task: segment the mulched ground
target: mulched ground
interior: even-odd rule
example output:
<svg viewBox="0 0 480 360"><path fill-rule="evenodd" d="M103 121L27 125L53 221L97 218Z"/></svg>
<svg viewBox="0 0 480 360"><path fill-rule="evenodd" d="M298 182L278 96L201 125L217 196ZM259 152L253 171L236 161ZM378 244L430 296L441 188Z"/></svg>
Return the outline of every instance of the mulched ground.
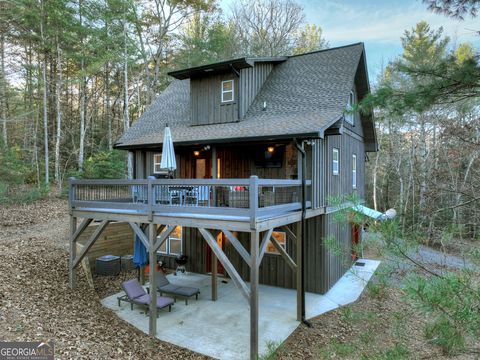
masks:
<svg viewBox="0 0 480 360"><path fill-rule="evenodd" d="M66 205L64 201L52 200L29 205L4 207L0 209L1 230L0 237L0 339L14 341L55 339L56 357L63 359L204 359L207 358L179 347L153 339L117 317L114 313L100 305L99 297L119 290L122 277L98 279L96 292L89 288L81 271L78 276L78 288L72 291L68 287L68 271L67 264L68 254L64 245L68 226Z"/></svg>
<svg viewBox="0 0 480 360"><path fill-rule="evenodd" d="M67 254L68 214L66 200L51 199L28 205L0 207L0 339L13 341L54 339L57 358L68 359L206 359L208 358L150 337L117 317L114 313L100 305L99 299L117 292L126 276L134 276L134 273L115 277L95 277L95 291L88 287L81 269L78 273L78 288L72 291L68 287ZM389 289L379 294L373 291L366 291L356 303L321 316L313 320L311 329L303 325L291 335L275 358L282 359L336 359L340 358L357 359L401 359L405 358L432 359L443 358L438 349L425 342L422 328L426 319L402 300L400 290Z"/></svg>

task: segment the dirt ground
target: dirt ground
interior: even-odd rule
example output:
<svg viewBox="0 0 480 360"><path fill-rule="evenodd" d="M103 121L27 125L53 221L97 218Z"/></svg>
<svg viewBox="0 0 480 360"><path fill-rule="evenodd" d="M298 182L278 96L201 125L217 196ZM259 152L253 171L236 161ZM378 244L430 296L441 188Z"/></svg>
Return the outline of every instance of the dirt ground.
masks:
<svg viewBox="0 0 480 360"><path fill-rule="evenodd" d="M122 321L114 313L100 305L99 299L118 290L125 276L95 278L95 291L88 287L81 269L78 276L78 288L73 291L68 288L67 251L68 215L66 200L50 199L27 205L0 207L0 339L13 341L54 339L57 358L66 359L203 359L207 357L149 337L129 324ZM282 359L336 359L340 358L357 359L441 359L442 355L439 350L424 340L422 326L426 319L401 299L401 291L389 289L381 292L367 290L356 303L321 316L311 321L312 328L302 325L288 339L275 358Z"/></svg>

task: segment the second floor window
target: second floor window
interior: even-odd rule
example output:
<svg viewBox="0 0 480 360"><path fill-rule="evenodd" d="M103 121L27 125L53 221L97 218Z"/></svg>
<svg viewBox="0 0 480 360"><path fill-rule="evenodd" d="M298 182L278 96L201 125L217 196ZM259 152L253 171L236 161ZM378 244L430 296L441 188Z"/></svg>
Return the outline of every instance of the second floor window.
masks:
<svg viewBox="0 0 480 360"><path fill-rule="evenodd" d="M332 159L332 171L333 175L339 175L339 149L335 148L333 148Z"/></svg>
<svg viewBox="0 0 480 360"><path fill-rule="evenodd" d="M352 90L349 95L349 96L346 109L347 113L345 115L345 119L349 124L354 125L355 119L355 114L352 112L351 112L356 102L355 92Z"/></svg>
<svg viewBox="0 0 480 360"><path fill-rule="evenodd" d="M227 81L222 81L221 86L221 101L222 103L235 101L234 100L234 80L225 80Z"/></svg>

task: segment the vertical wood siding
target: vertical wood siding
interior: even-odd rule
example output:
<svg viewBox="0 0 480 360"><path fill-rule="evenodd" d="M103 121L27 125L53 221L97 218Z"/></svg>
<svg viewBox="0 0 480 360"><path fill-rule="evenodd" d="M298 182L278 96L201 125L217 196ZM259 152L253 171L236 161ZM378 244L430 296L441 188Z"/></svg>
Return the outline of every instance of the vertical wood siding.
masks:
<svg viewBox="0 0 480 360"><path fill-rule="evenodd" d="M191 98L190 102L192 121L192 125L203 125L223 123L237 121L239 118L238 106L239 94L238 77L231 72L222 74L199 78L192 78L190 82L191 92L190 90ZM225 80L234 80L234 102L221 103L221 83Z"/></svg>
<svg viewBox="0 0 480 360"><path fill-rule="evenodd" d="M326 147L327 153L326 155L327 163L326 167L327 173L326 177L327 181L326 191L327 201L340 196L355 193L361 201L365 196L364 186L365 188L365 158L364 143L346 134L343 135L334 135L326 137ZM333 175L332 162L332 156L333 148L339 149L340 154L339 175ZM352 156L354 153L357 157L357 189L353 189L352 184ZM331 201L327 204L331 206Z"/></svg>
<svg viewBox="0 0 480 360"><path fill-rule="evenodd" d="M240 69L239 88L239 92L240 96L239 101L239 118L243 119L253 101L263 85L268 76L271 72L273 68L273 64L269 63L255 63L254 67L250 68Z"/></svg>
<svg viewBox="0 0 480 360"><path fill-rule="evenodd" d="M307 148L307 178L312 179L312 201L315 207L325 206L327 197L352 193L352 153L357 155L357 191L359 198L364 199L364 144L352 136L345 134L328 136L324 139L315 140L315 145ZM306 255L305 263L306 271L306 291L317 293L326 293L351 266L350 254L352 237L350 225L336 222L333 213L308 219L305 239ZM221 162L220 170L222 178L247 178L251 175L256 175L262 178L285 178L298 173L296 153L292 144L286 144L285 157L281 168L256 168L254 160L262 145L249 145L227 146L217 145L217 155ZM293 272L280 255L266 254L261 264L259 277L262 284L292 288L296 288L296 280ZM187 267L188 271L206 273L206 244L197 229L183 228L183 252L190 257ZM182 178L193 178L195 174L195 158L192 148L177 148L177 168L176 176ZM246 281L249 281L249 270L247 266L228 240L224 240L224 251ZM137 155L136 159L144 157L145 164L144 174L148 175L153 172L153 155L156 150L150 150ZM338 176L332 176L332 150L335 146L340 152L340 172ZM325 243L326 238L334 239L335 247L343 249L341 256L335 255L333 249L329 249ZM294 242L287 237L287 251L294 260L296 258ZM245 248L249 249L249 234L241 233L237 236ZM161 258L169 268L175 268L174 256L162 256ZM207 169L211 166L210 151L200 153L200 158L207 158ZM137 166L137 177L141 172L141 166ZM296 229L292 224L292 230Z"/></svg>
<svg viewBox="0 0 480 360"><path fill-rule="evenodd" d="M311 175L312 185L311 190L312 196L311 194L312 207L316 209L324 206L325 191L324 188L325 181L324 176L325 172L324 167L325 163L324 154L324 139L316 139L311 147Z"/></svg>

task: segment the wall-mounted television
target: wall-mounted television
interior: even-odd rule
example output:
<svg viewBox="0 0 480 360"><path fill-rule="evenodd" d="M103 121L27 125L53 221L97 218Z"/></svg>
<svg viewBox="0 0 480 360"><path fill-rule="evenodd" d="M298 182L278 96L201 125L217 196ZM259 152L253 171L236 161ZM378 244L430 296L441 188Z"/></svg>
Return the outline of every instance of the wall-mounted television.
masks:
<svg viewBox="0 0 480 360"><path fill-rule="evenodd" d="M275 146L266 146L258 147L255 152L255 156L254 161L256 168L282 168L285 151L285 146Z"/></svg>

